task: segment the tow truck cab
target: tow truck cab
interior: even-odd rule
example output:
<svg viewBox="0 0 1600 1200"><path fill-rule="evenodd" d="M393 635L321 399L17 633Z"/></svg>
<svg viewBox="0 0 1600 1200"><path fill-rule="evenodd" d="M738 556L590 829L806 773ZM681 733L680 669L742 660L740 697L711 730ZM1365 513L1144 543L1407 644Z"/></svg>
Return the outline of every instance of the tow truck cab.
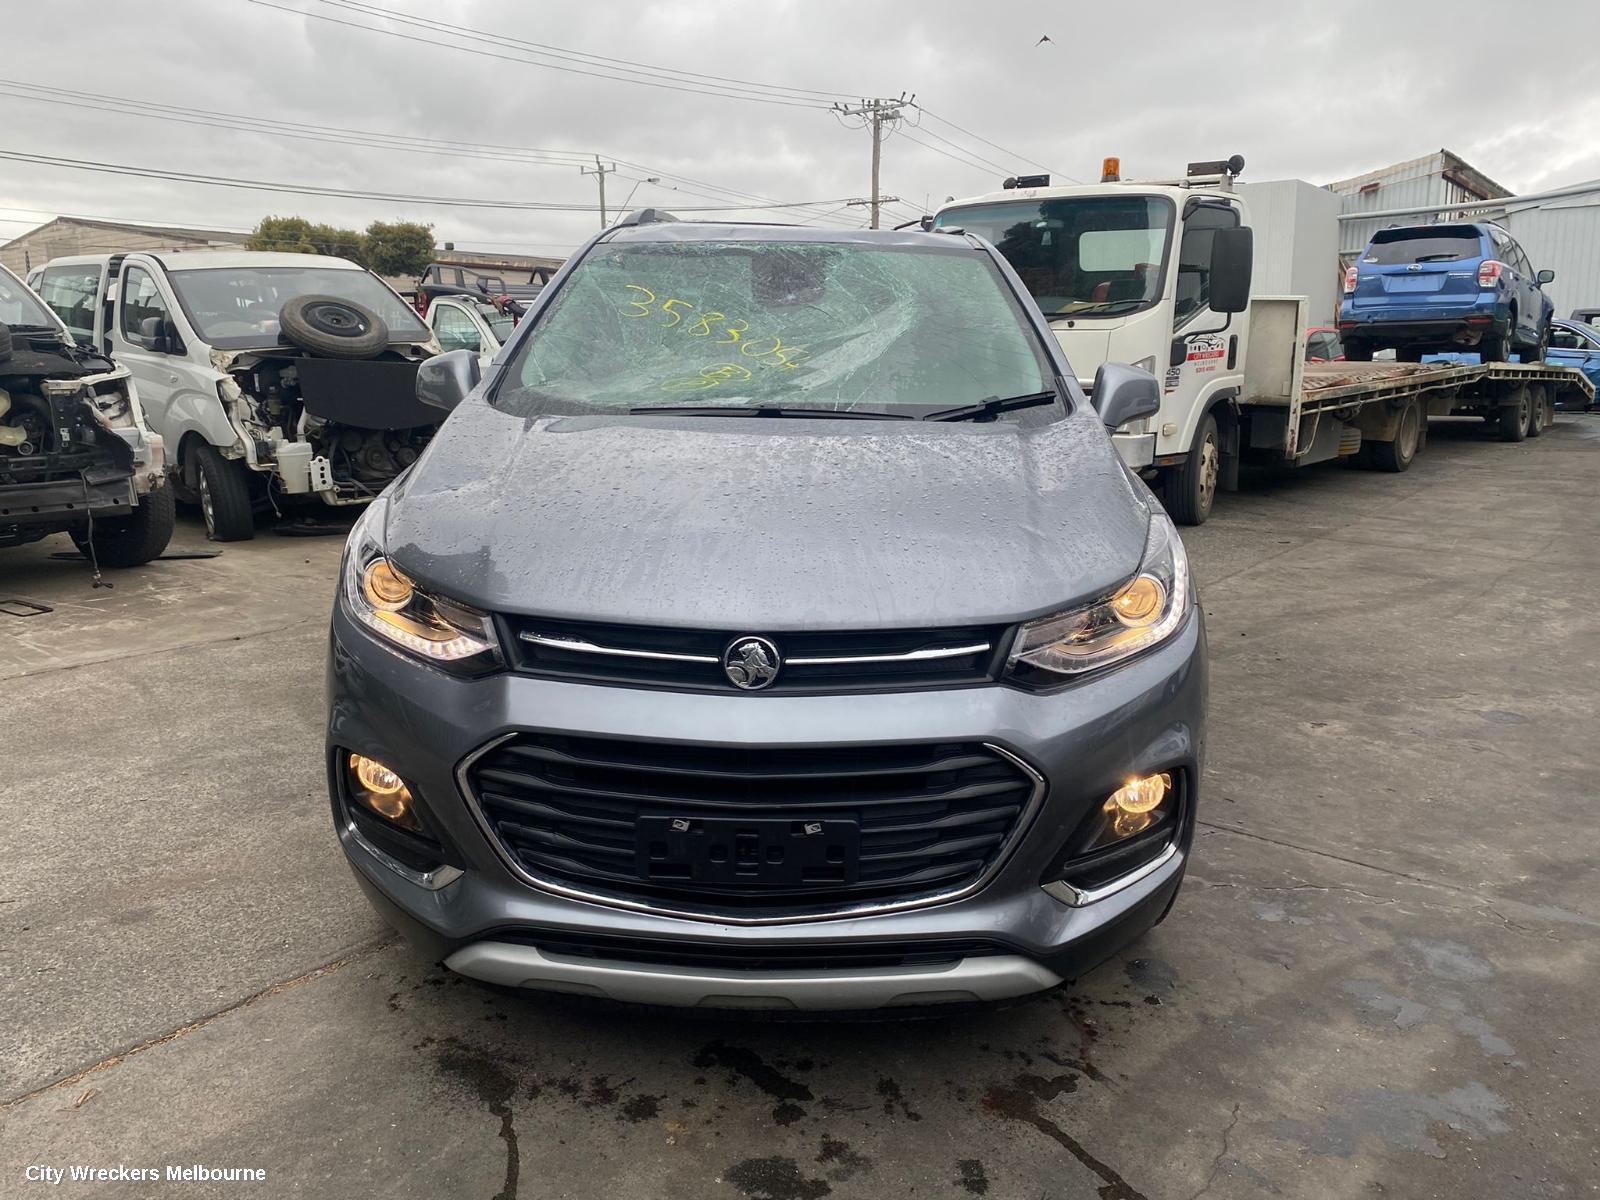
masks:
<svg viewBox="0 0 1600 1200"><path fill-rule="evenodd" d="M1273 290L1312 297L1311 317L1331 318L1337 292L1337 197L1296 180L1256 185L1278 236L1260 240L1238 176L1244 160L1239 155L1225 161L1190 164L1184 179L1151 183L1120 181L1115 159L1107 159L1101 184L1053 187L1045 175L1008 180L1001 191L948 203L931 220L935 229L962 229L993 242L1035 298L1087 391L1102 362L1126 362L1153 373L1162 384L1162 407L1155 417L1129 423L1113 435L1127 465L1159 478L1168 509L1184 524L1204 520L1219 483L1236 471L1239 454L1238 401L1244 385L1253 279L1260 284L1256 246L1266 249L1264 265Z"/></svg>

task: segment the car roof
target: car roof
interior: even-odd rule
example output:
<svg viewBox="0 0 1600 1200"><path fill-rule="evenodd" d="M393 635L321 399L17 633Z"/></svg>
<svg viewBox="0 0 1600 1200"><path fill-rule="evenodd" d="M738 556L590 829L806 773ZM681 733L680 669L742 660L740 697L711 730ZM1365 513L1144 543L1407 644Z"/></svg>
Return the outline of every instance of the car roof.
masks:
<svg viewBox="0 0 1600 1200"><path fill-rule="evenodd" d="M312 254L264 252L196 250L150 254L172 270L260 267L290 267L336 269L361 271L365 269L348 259Z"/></svg>
<svg viewBox="0 0 1600 1200"><path fill-rule="evenodd" d="M51 259L38 269L93 264L104 264L111 259L142 255L155 259L170 270L254 267L304 267L312 265L323 268L364 271L360 265L344 258L311 254L214 250L152 251L145 250L108 254L65 256Z"/></svg>

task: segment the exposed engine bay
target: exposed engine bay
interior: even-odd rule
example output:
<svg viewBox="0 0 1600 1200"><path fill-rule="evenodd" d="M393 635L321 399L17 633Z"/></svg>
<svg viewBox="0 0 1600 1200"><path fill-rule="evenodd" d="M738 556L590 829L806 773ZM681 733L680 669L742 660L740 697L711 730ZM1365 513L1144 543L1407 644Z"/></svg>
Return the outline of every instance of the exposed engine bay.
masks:
<svg viewBox="0 0 1600 1200"><path fill-rule="evenodd" d="M329 504L351 504L369 501L416 459L437 427L441 415L415 401L416 366L429 355L424 347L391 349L372 359L355 360L319 357L310 352L286 347L281 351L213 351L214 365L228 376L219 391L232 419L248 441L247 455L259 469L273 470L276 489L287 495L316 494Z"/></svg>
<svg viewBox="0 0 1600 1200"><path fill-rule="evenodd" d="M144 429L128 372L97 352L79 347L51 328L0 326L0 546L23 544L60 530L80 530L94 516L113 517L131 512L143 497L164 485L164 448L161 440Z"/></svg>

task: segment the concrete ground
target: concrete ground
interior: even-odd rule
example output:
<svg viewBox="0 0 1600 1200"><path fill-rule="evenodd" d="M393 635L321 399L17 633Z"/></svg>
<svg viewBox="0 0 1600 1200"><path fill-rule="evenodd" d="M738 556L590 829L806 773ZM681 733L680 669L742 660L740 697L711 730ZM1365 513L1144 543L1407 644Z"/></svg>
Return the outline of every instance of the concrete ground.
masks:
<svg viewBox="0 0 1600 1200"><path fill-rule="evenodd" d="M1428 452L1401 477L1327 467L1248 483L1188 536L1212 631L1214 750L1189 884L1169 922L1072 989L1005 1010L913 1023L822 1025L663 1018L493 992L415 960L366 909L334 843L321 780L321 656L339 541L261 537L212 559L160 562L95 591L64 538L0 554L0 594L54 606L42 616L0 616L0 1196L46 1195L25 1179L29 1165L261 1167L265 1183L63 1184L55 1195L558 1198L1085 1197L1580 1197L1600 1192L1600 889L1596 889L1596 681L1600 676L1600 417L1566 417L1537 441L1502 446L1477 423L1437 423ZM205 548L192 519L176 545Z"/></svg>

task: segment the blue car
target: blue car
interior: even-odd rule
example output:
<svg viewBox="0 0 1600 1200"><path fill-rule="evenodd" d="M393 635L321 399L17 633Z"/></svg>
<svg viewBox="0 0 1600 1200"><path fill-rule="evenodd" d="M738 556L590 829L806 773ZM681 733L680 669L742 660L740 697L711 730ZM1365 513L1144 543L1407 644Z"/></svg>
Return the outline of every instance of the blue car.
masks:
<svg viewBox="0 0 1600 1200"><path fill-rule="evenodd" d="M1553 306L1540 287L1554 279L1553 271L1533 269L1524 251L1505 230L1490 222L1390 228L1376 233L1357 262L1346 270L1338 328L1349 360L1369 361L1376 350L1394 349L1399 360L1417 362L1427 353L1476 351L1484 362L1507 360L1515 354L1525 362L1542 361L1549 340Z"/></svg>
<svg viewBox="0 0 1600 1200"><path fill-rule="evenodd" d="M1600 390L1600 329L1584 322L1557 320L1552 325L1546 361L1552 365L1578 368ZM1579 399L1574 393L1566 392L1575 401ZM1558 407L1565 406L1558 401Z"/></svg>

